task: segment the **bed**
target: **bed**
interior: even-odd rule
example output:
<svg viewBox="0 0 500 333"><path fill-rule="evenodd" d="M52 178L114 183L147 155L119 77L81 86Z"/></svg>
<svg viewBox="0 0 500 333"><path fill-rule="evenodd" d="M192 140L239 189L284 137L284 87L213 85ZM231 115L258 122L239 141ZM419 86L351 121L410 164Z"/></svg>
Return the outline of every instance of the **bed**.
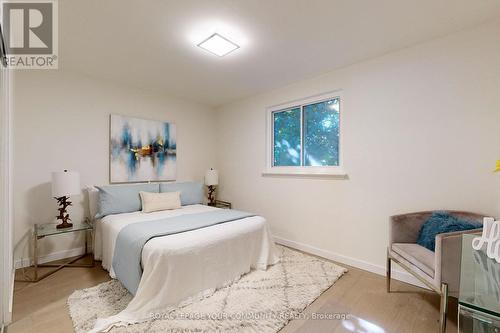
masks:
<svg viewBox="0 0 500 333"><path fill-rule="evenodd" d="M209 295L217 289L231 283L252 269L264 269L278 261L274 248L274 244L265 219L259 216L252 216L199 229L150 239L143 247L141 257L142 277L134 297L125 310L115 316L99 319L94 329L97 332L113 326L136 323L147 319L156 312ZM108 215L95 221L95 246L94 251L95 259L102 260L102 265L109 273L112 278L117 278L113 268L113 259L116 241L121 230L131 224L170 218L182 215L210 212L221 209L200 204L183 205L180 209L143 213L139 211Z"/></svg>

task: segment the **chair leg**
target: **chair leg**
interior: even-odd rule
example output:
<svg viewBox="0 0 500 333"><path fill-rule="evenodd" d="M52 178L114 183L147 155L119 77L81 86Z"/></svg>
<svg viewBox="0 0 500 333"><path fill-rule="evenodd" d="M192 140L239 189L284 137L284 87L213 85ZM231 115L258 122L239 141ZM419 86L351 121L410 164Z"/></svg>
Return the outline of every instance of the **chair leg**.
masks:
<svg viewBox="0 0 500 333"><path fill-rule="evenodd" d="M391 259L389 255L390 254L387 254L386 271L386 279L387 293L390 293L391 288Z"/></svg>
<svg viewBox="0 0 500 333"><path fill-rule="evenodd" d="M440 312L440 333L445 333L446 329L446 323L448 307L448 286L446 283L442 283L441 286L441 291Z"/></svg>

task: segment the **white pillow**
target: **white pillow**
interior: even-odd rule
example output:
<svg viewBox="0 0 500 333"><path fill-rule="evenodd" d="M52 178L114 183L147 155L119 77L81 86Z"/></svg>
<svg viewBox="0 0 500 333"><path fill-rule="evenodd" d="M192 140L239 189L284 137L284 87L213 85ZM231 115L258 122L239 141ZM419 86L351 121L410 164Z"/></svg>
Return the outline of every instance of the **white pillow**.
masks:
<svg viewBox="0 0 500 333"><path fill-rule="evenodd" d="M86 186L86 189L88 193L88 196L90 220L94 220L95 216L97 215L98 207L99 193L98 189L93 186Z"/></svg>
<svg viewBox="0 0 500 333"><path fill-rule="evenodd" d="M156 193L140 191L140 195L142 204L142 212L147 213L157 211L182 208L181 207L180 192L174 192Z"/></svg>

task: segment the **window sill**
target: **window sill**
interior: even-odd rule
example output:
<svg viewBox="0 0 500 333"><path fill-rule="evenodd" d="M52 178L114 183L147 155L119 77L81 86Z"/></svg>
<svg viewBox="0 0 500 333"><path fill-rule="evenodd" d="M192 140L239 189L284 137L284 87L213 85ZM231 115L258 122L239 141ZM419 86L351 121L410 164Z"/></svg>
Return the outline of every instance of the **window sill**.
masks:
<svg viewBox="0 0 500 333"><path fill-rule="evenodd" d="M316 178L343 179L348 179L347 173L341 169L334 169L322 168L316 169L288 168L278 168L280 169L273 168L269 168L262 171L262 176L273 177L285 177L308 178Z"/></svg>

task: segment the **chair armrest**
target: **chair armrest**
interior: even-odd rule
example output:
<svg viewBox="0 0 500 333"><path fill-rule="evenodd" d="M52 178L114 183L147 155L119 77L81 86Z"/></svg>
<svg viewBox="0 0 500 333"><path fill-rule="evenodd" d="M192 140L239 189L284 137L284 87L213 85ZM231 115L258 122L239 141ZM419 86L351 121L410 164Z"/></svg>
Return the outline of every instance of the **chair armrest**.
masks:
<svg viewBox="0 0 500 333"><path fill-rule="evenodd" d="M421 228L425 221L433 214L430 210L425 212L419 212L399 215L395 215L390 217L390 246L394 243L416 243Z"/></svg>
<svg viewBox="0 0 500 333"><path fill-rule="evenodd" d="M435 259L435 280L448 284L448 289L451 296L455 296L458 295L460 284L460 270L462 246L462 234L468 234L481 233L481 229L471 229L473 230L460 231L445 233L436 235Z"/></svg>

